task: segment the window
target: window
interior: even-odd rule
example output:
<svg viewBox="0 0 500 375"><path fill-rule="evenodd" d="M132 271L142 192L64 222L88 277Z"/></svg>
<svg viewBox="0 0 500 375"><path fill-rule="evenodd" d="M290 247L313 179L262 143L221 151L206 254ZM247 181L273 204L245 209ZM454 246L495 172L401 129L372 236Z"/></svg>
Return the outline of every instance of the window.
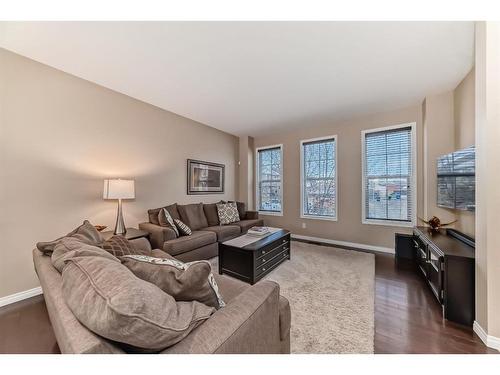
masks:
<svg viewBox="0 0 500 375"><path fill-rule="evenodd" d="M264 214L281 215L282 211L282 146L280 145L257 149L257 205L259 212Z"/></svg>
<svg viewBox="0 0 500 375"><path fill-rule="evenodd" d="M396 225L401 226L412 226L415 222L415 166L415 152L414 148L415 134L415 124L413 123L362 132L363 172L363 223L368 224Z"/></svg>
<svg viewBox="0 0 500 375"><path fill-rule="evenodd" d="M301 217L333 220L337 220L337 186L336 147L336 136L331 136L327 137L301 141Z"/></svg>

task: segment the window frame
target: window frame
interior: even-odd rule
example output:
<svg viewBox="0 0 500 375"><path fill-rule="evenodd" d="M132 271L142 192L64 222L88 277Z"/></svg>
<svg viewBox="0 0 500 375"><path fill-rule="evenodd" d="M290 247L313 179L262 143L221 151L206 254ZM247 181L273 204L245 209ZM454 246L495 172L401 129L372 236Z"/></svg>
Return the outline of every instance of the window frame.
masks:
<svg viewBox="0 0 500 375"><path fill-rule="evenodd" d="M409 123L406 123L371 129L361 130L361 156L362 170L361 174L362 194L362 203L361 212L362 224L389 226L409 228L416 225L417 212L416 211L417 187L417 147L416 126L416 122ZM411 210L411 221L404 221L380 219L368 219L366 216L366 182L365 178L366 166L366 154L365 150L366 144L366 135L372 133L401 129L411 127L410 136L411 134L411 173L410 177L411 189L411 206L407 207Z"/></svg>
<svg viewBox="0 0 500 375"><path fill-rule="evenodd" d="M299 145L300 143L300 218L303 219L323 220L330 221L338 222L338 213L339 209L338 204L339 200L338 199L338 157L337 159L338 151L338 135L331 135L309 139L300 140ZM304 143L314 142L318 141L327 140L332 140L333 138L335 145L334 159L335 161L335 217L330 216L312 215L304 213L304 168Z"/></svg>
<svg viewBox="0 0 500 375"><path fill-rule="evenodd" d="M264 146L255 148L255 163L256 179L255 177L256 184L255 191L256 195L255 199L256 205L256 209L259 214L266 216L283 216L284 205L283 196L283 166L284 162L283 157L283 144L274 144L276 145ZM280 151L280 161L281 159L280 168L280 193L281 207L281 211L264 211L260 209L260 184L259 151L278 148L279 147Z"/></svg>

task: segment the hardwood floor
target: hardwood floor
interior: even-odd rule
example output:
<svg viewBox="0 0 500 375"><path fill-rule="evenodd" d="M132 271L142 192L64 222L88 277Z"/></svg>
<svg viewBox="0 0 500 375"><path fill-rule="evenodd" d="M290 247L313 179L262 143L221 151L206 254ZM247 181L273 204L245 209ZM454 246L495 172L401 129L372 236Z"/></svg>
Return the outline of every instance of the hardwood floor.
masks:
<svg viewBox="0 0 500 375"><path fill-rule="evenodd" d="M412 270L396 268L393 255L376 253L375 310L375 353L498 353L497 351L487 348L471 328L448 322L442 318L440 307L418 274ZM59 349L54 336L42 295L1 308L0 309L0 353L58 353Z"/></svg>

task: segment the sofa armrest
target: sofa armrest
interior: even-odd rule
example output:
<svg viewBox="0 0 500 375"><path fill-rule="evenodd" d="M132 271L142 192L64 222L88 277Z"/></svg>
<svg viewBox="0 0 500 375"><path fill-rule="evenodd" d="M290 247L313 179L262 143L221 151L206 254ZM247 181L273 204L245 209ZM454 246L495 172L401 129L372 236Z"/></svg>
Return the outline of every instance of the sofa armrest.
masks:
<svg viewBox="0 0 500 375"><path fill-rule="evenodd" d="M139 223L139 228L146 231L150 233L150 241L153 248L157 248L162 249L164 242L176 238L176 235L173 229L167 227L163 227L158 225L147 222Z"/></svg>
<svg viewBox="0 0 500 375"><path fill-rule="evenodd" d="M224 307L217 311L205 322L190 333L184 340L167 349L162 353L228 353L281 353L279 311L279 285L271 281L262 281L245 290L233 299Z"/></svg>
<svg viewBox="0 0 500 375"><path fill-rule="evenodd" d="M245 218L247 220L252 220L259 219L259 215L258 211L246 211Z"/></svg>

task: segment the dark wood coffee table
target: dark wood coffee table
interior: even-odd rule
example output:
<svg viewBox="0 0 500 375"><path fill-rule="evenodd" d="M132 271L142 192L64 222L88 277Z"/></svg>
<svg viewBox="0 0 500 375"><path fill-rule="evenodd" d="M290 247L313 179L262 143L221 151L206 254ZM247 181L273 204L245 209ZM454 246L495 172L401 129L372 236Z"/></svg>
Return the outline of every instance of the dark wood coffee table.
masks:
<svg viewBox="0 0 500 375"><path fill-rule="evenodd" d="M283 262L290 259L290 231L282 229L243 247L239 247L228 245L224 243L219 245L219 274L226 274L246 282L253 284L262 278L277 267Z"/></svg>

